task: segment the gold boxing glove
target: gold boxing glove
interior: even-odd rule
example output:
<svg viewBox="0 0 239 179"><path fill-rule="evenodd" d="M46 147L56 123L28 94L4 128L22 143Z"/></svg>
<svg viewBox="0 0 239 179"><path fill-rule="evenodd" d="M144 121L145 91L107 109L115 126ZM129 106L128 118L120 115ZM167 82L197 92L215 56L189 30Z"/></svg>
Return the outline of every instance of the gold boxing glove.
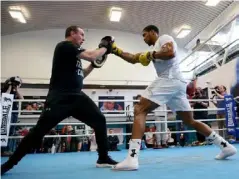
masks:
<svg viewBox="0 0 239 179"><path fill-rule="evenodd" d="M139 57L139 62L144 66L148 66L151 61L154 60L154 55L155 51L153 52L148 52L142 53Z"/></svg>
<svg viewBox="0 0 239 179"><path fill-rule="evenodd" d="M112 53L118 56L122 56L121 55L123 52L123 50L117 47L115 41L112 45Z"/></svg>

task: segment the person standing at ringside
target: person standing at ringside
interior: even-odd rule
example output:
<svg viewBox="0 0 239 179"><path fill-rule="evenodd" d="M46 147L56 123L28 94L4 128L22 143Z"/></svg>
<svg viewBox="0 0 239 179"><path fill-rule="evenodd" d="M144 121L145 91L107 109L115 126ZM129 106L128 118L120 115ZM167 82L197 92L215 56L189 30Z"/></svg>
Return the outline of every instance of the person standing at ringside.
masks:
<svg viewBox="0 0 239 179"><path fill-rule="evenodd" d="M134 113L134 122L128 155L126 159L113 167L114 170L137 170L139 166L138 160L142 136L144 135L146 118L147 114L158 107L165 104L181 118L185 124L192 127L202 134L207 137L207 139L213 143L221 149L221 153L215 157L218 159L224 159L237 153L237 149L229 143L205 124L201 122L194 120L190 105L186 93L187 84L180 71L177 45L174 39L170 36L165 34L166 35L159 36L159 29L154 25L149 25L142 30L142 35L146 44L153 46L153 50L141 53L133 54L128 53L117 47L115 43L112 44L113 53L131 64L140 63L144 66L148 66L151 61L152 61L157 73L158 78L151 83L147 88L140 99L140 102L135 106Z"/></svg>
<svg viewBox="0 0 239 179"><path fill-rule="evenodd" d="M60 122L68 117L72 116L77 119L80 120L95 130L96 140L98 147L98 151L99 157L96 163L96 167L105 167L117 164L117 162L111 159L108 155L108 150L106 120L104 116L94 102L82 91L83 83L83 79L91 73L93 69L102 67L106 60L109 53L111 52L113 40L110 38L101 39L98 50L86 50L81 47L84 41L84 31L77 26L69 26L65 32L65 40L58 43L55 48L53 59L52 70L48 94L45 102L45 106L36 125L22 140L14 153L8 160L8 161L1 165L1 174L3 174L12 168L27 154L30 149L35 148L38 144L49 131ZM82 66L81 59L89 61L91 64L87 68L83 69Z"/></svg>

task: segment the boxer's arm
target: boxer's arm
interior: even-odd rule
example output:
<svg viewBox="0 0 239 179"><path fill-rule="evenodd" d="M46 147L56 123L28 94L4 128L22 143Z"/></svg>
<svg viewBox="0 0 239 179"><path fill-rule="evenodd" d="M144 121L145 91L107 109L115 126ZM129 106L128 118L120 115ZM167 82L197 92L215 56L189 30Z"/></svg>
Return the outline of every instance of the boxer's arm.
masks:
<svg viewBox="0 0 239 179"><path fill-rule="evenodd" d="M112 46L112 53L116 55L117 56L118 56L124 60L129 63L136 64L134 63L139 63L139 57L141 53L133 54L126 52L124 52L121 48L117 47L116 43L113 43Z"/></svg>
<svg viewBox="0 0 239 179"><path fill-rule="evenodd" d="M127 52L123 52L119 55L117 55L127 62L132 64L139 63L139 57L141 53L133 54Z"/></svg>
<svg viewBox="0 0 239 179"><path fill-rule="evenodd" d="M83 69L84 78L86 78L93 70L94 68L91 63L87 68Z"/></svg>
<svg viewBox="0 0 239 179"><path fill-rule="evenodd" d="M175 57L175 50L173 44L173 42L168 42L163 45L162 46L160 50L153 53L153 58L157 60L158 59L163 60L167 60L171 59Z"/></svg>

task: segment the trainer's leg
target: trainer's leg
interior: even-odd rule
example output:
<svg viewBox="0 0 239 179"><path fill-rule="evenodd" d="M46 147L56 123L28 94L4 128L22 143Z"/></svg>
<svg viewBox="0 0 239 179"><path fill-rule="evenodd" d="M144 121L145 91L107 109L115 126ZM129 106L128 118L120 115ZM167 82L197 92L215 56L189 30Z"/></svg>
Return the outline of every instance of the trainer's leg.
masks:
<svg viewBox="0 0 239 179"><path fill-rule="evenodd" d="M89 126L94 129L95 133L96 141L98 147L99 159L97 162L97 166L100 167L106 167L111 164L113 165L117 163L109 158L108 153L108 141L107 134L106 119L104 115L101 112L98 107L86 94L83 93L77 97L78 99L75 105L74 111L73 113L73 117L83 122Z"/></svg>
<svg viewBox="0 0 239 179"><path fill-rule="evenodd" d="M47 133L62 120L68 117L69 111L66 110L68 109L67 105L50 104L46 103L45 108L42 113L37 123L30 131L21 141L16 150L11 157L9 157L8 161L2 165L1 166L1 174L3 174L9 170L21 160L32 148L36 148L37 146L42 140L45 134Z"/></svg>
<svg viewBox="0 0 239 179"><path fill-rule="evenodd" d="M235 154L237 151L235 147L230 144L223 138L214 131L207 125L199 121L194 120L193 117L193 113L190 111L178 111L177 113L186 125L190 126L194 128L200 133L204 135L210 142L212 142L219 147L222 151L218 156L217 154L216 159L224 159Z"/></svg>
<svg viewBox="0 0 239 179"><path fill-rule="evenodd" d="M140 149L141 144L141 140L145 131L145 126L146 118L147 114L158 107L159 105L145 98L141 97L140 102L136 105L134 107L134 121L133 125L132 136L130 142L128 154L127 158L123 161L115 166L114 167L113 169L118 170L134 170L138 169L138 160Z"/></svg>

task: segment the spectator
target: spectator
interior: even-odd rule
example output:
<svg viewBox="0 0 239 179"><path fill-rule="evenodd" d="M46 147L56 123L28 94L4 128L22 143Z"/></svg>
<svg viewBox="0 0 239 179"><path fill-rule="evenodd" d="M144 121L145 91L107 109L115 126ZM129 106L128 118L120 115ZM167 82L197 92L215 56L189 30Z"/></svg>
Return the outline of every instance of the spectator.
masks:
<svg viewBox="0 0 239 179"><path fill-rule="evenodd" d="M168 138L167 133L166 122L167 122L166 120L167 112L165 112L166 110L166 106L159 106L154 113L155 115L155 121L159 121L162 122L164 121L165 123L158 123L154 124L156 125L156 131L159 132L164 132L166 133L159 133L155 135L156 139L156 144L155 149L167 148L168 147L166 142L167 140L167 136Z"/></svg>
<svg viewBox="0 0 239 179"><path fill-rule="evenodd" d="M56 145L57 138L46 137L48 138L44 138L43 141L43 153L50 153L53 145ZM55 135L57 134L55 130L56 129L52 129L47 135Z"/></svg>
<svg viewBox="0 0 239 179"><path fill-rule="evenodd" d="M215 94L213 98L215 97L217 99L216 103L215 101L212 101L214 105L218 108L225 108L225 105L224 100L220 101L217 100L220 99L218 100L223 99L224 99L224 96L227 95L227 91L225 90L227 90L225 86L221 85L222 86L217 86L215 89ZM217 119L225 118L225 111L223 110L218 110L217 113ZM218 121L218 128L221 129L225 128L225 121ZM219 133L224 139L225 137L225 132L224 130L220 130Z"/></svg>
<svg viewBox="0 0 239 179"><path fill-rule="evenodd" d="M191 104L192 108L197 109L207 109L209 105L210 104L206 101L194 101L196 102L191 102ZM208 112L206 111L194 111L194 119L207 119L208 117ZM198 99L200 100L201 99L207 99L207 97L203 95L203 91L199 86L197 89L196 87L195 96L194 95L193 99ZM204 136L198 132L196 132L198 142L197 140L196 144L198 145L205 142L205 136ZM210 126L211 125L207 122L202 122L204 123Z"/></svg>
<svg viewBox="0 0 239 179"><path fill-rule="evenodd" d="M4 84L3 83L3 88L1 89L1 93L8 93L13 95L14 100L17 99L24 99L19 90L21 86L22 82L21 78L17 76L16 77L12 77L6 80ZM14 139L9 139L7 147L2 147L1 150L2 154L1 155L7 156L11 155L14 150L15 152L16 144L16 140ZM11 123L17 123L18 119L18 112L12 112L11 119ZM17 135L16 134L16 126L12 126L10 127L9 136ZM17 110L19 109L19 105L18 102L13 102L12 110Z"/></svg>
<svg viewBox="0 0 239 179"><path fill-rule="evenodd" d="M146 140L146 144L147 148L153 148L154 146L155 137L153 133L151 133L155 131L153 131L154 127L152 126L150 126L149 130L145 135Z"/></svg>
<svg viewBox="0 0 239 179"><path fill-rule="evenodd" d="M167 129L167 133L168 131L167 136L167 141L166 141L168 146L175 146L176 145L175 143L176 139L175 141L176 137L175 136L175 140L173 137L170 129L168 127Z"/></svg>
<svg viewBox="0 0 239 179"><path fill-rule="evenodd" d="M89 137L90 143L90 151L96 151L97 149L97 145L95 135L94 129L93 132L91 136Z"/></svg>
<svg viewBox="0 0 239 179"><path fill-rule="evenodd" d="M62 143L64 144L62 144L64 148L64 152L73 152L80 151L80 142L78 137L74 137L68 136L70 137L66 137L62 139ZM68 125L66 128L66 133L65 131L64 135L76 135L75 131L71 125Z"/></svg>
<svg viewBox="0 0 239 179"><path fill-rule="evenodd" d="M111 134L109 137L108 135L109 149L111 151L118 151L117 146L118 142L119 144L119 140L118 136L114 135L112 135L114 133L113 129L110 129L109 132L109 134Z"/></svg>

